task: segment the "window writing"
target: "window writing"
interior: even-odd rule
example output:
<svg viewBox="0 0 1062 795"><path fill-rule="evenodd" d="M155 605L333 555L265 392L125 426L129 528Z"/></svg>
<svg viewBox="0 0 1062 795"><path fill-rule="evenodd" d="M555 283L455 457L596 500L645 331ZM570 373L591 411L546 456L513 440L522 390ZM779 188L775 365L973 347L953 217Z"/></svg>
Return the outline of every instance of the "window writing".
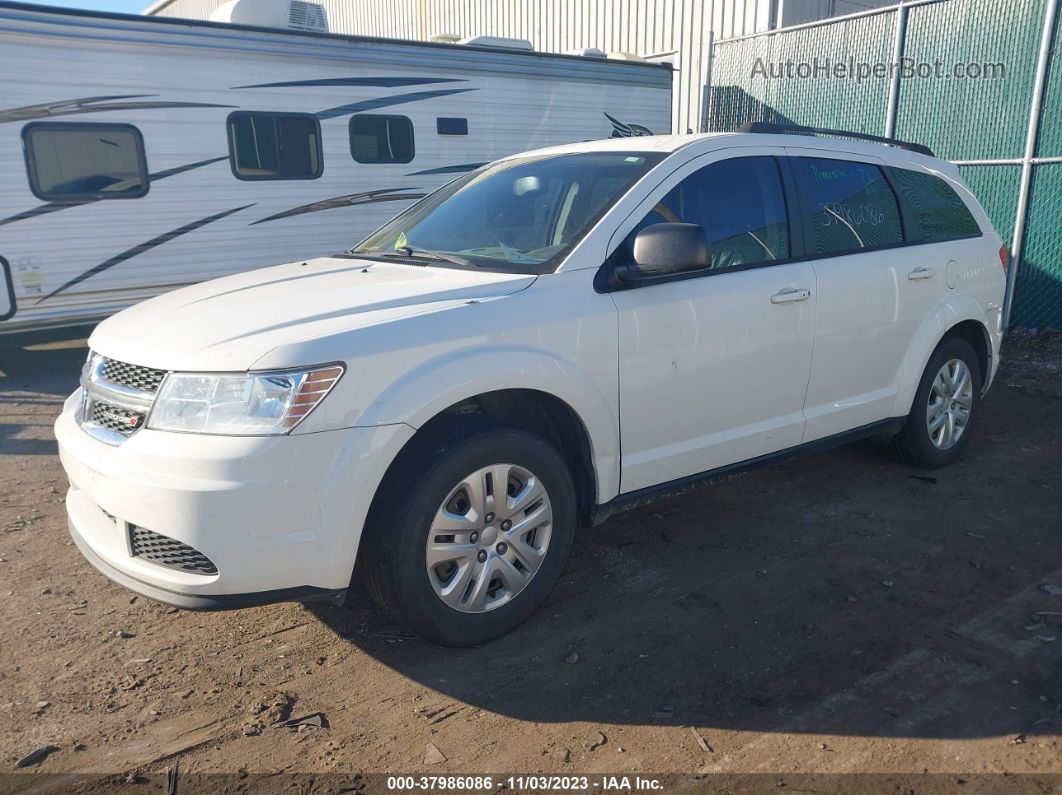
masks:
<svg viewBox="0 0 1062 795"><path fill-rule="evenodd" d="M873 164L842 160L799 157L791 160L801 198L805 229L810 231L810 255L839 254L903 243L904 237L897 199L879 167Z"/></svg>

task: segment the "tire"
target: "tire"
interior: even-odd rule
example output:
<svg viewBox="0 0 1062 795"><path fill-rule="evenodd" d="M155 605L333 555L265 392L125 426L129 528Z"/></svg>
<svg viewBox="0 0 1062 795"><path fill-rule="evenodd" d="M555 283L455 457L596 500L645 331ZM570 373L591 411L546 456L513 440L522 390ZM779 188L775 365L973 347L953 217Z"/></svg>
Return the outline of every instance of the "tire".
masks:
<svg viewBox="0 0 1062 795"><path fill-rule="evenodd" d="M966 340L955 336L945 338L933 353L920 380L909 415L903 428L892 440L893 450L902 462L927 469L939 468L951 463L960 457L968 444L979 417L982 382L981 367L975 351ZM954 362L960 362L968 375L968 387L959 388L955 401L947 398L954 388L946 379L953 371ZM944 421L943 430L930 431L930 418L948 414L948 404L955 407L952 416L953 427L959 429L958 436L949 442L947 426L948 420ZM950 365L942 383L935 384L945 365ZM961 410L968 402L968 414L963 421Z"/></svg>
<svg viewBox="0 0 1062 795"><path fill-rule="evenodd" d="M527 620L545 600L562 573L570 553L576 526L576 496L572 476L564 459L552 445L527 431L499 427L472 420L412 443L390 469L370 511L360 549L357 570L372 598L398 623L436 644L455 647L475 646L505 634ZM489 501L484 488L475 494L476 484L501 483L494 473L506 473L506 491ZM428 560L457 554L442 545L463 550L457 558L430 565ZM552 519L526 531L546 514L545 509L552 509ZM508 503L494 515L488 510L503 499ZM521 529L520 520L527 521L523 536L508 535ZM536 504L535 488L543 489L544 499ZM519 509L509 518L514 503ZM454 528L454 535L439 531Z"/></svg>

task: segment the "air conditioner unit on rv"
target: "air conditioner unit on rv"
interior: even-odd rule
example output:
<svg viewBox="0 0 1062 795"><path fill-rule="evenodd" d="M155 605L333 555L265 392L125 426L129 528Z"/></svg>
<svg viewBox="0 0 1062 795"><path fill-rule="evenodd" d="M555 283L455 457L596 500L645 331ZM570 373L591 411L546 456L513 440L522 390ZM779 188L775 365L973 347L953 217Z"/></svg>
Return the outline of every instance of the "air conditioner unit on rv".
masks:
<svg viewBox="0 0 1062 795"><path fill-rule="evenodd" d="M210 13L209 21L274 28L318 32L325 33L329 31L326 12L322 5L301 0L229 0Z"/></svg>

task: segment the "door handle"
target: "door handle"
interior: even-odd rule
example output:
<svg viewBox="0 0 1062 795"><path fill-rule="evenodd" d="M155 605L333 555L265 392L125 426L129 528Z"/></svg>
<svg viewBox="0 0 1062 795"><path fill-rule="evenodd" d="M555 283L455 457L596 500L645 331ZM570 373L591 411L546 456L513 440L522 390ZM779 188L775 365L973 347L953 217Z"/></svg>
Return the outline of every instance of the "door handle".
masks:
<svg viewBox="0 0 1062 795"><path fill-rule="evenodd" d="M922 280L932 278L935 274L935 269L920 266L908 273L908 280Z"/></svg>
<svg viewBox="0 0 1062 795"><path fill-rule="evenodd" d="M771 302L775 304L803 301L811 298L811 290L803 288L796 289L792 288L787 288L771 296Z"/></svg>

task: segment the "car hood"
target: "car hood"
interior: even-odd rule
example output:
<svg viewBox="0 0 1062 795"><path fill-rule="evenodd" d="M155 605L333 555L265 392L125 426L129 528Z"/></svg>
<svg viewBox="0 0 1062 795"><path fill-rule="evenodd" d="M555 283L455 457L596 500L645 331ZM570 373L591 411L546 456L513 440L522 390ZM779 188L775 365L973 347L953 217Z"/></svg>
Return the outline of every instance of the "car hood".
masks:
<svg viewBox="0 0 1062 795"><path fill-rule="evenodd" d="M89 347L113 359L160 369L214 371L250 369L268 353L278 347L437 310L472 300L504 296L525 288L535 280L535 276L381 262L340 257L328 257L246 272L166 293L125 310L101 323L90 337Z"/></svg>

